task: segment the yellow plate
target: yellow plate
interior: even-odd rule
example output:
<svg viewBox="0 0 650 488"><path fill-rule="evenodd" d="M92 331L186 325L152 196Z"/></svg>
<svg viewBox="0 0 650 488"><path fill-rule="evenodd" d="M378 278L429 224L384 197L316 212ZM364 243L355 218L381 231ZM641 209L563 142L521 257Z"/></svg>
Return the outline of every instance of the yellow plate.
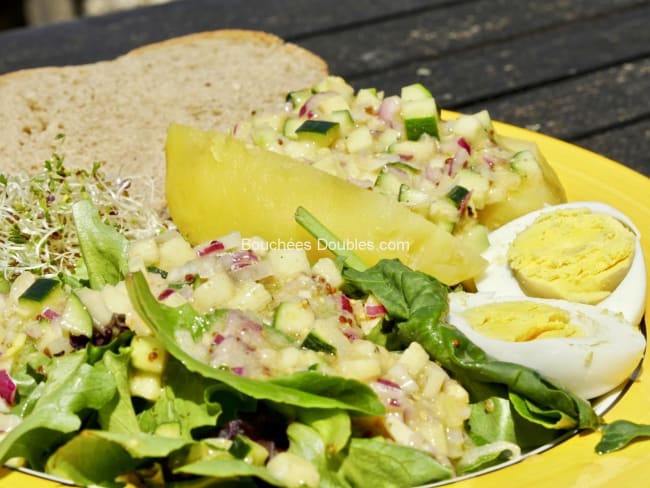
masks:
<svg viewBox="0 0 650 488"><path fill-rule="evenodd" d="M608 488L612 486L637 486L650 476L650 467L647 462L650 444L643 442L634 443L620 451L600 456L593 451L600 438L599 433L586 433L571 438L557 446L539 455L530 457L509 467L476 477L454 483L453 488L501 488L515 486L525 486L529 488ZM600 155L547 136L505 124L495 123L497 133L516 138L535 141L546 158L557 172L566 190L570 201L583 200L601 201L621 210L633 221L642 233L642 241L646 262L646 268L650 271L650 179ZM650 375L643 374L605 416L605 421L624 419L640 423L650 424ZM64 485L0 467L0 488L18 487L31 488L52 488ZM650 317L650 290L649 286L645 316ZM642 370L650 364L650 360L647 355L643 361ZM447 113L450 118L455 115Z"/></svg>

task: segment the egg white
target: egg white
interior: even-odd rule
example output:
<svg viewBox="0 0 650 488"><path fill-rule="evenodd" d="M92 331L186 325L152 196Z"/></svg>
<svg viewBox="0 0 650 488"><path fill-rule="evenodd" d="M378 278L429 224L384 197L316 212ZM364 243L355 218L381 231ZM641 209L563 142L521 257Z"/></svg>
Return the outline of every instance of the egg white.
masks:
<svg viewBox="0 0 650 488"><path fill-rule="evenodd" d="M592 399L609 392L630 377L643 357L646 341L642 333L619 314L615 314L596 306L569 302L564 300L523 297L496 296L491 293L470 293L458 292L449 294L449 311L447 322L455 327L493 358L525 366L535 370L544 376L585 399ZM513 301L530 301L542 303L566 310L570 315L571 324L580 328L583 332L582 337L558 338L544 338L523 342L513 342L485 336L472 327L462 315L465 310L488 303L507 302Z"/></svg>
<svg viewBox="0 0 650 488"><path fill-rule="evenodd" d="M586 208L595 213L605 214L614 217L630 228L636 234L635 252L631 266L626 276L612 293L596 305L616 313L620 313L626 320L635 325L639 324L643 316L645 308L647 280L646 270L643 253L640 241L640 232L626 215L603 202L574 202L545 207L522 216L506 224L490 233L488 237L489 247L482 255L489 264L481 275L475 279L476 289L480 292L491 292L496 295L527 296L519 284L508 264L507 253L517 235L535 222L538 216L546 213L564 209Z"/></svg>

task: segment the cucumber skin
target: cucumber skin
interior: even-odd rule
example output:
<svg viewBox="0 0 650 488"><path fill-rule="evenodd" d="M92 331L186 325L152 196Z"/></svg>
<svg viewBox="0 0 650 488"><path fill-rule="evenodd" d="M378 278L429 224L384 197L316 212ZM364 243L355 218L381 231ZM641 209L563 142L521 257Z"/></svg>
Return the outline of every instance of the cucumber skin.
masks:
<svg viewBox="0 0 650 488"><path fill-rule="evenodd" d="M20 295L19 300L40 303L44 302L51 293L56 289L60 287L60 283L58 280L50 278L39 278Z"/></svg>

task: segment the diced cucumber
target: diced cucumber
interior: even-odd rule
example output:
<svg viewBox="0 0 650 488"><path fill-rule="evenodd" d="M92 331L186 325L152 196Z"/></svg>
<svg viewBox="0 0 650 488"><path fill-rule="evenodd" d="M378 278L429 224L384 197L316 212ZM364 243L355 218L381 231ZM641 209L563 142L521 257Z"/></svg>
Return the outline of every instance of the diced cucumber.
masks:
<svg viewBox="0 0 650 488"><path fill-rule="evenodd" d="M261 466L265 463L269 456L268 450L260 444L241 434L235 436L228 451L236 458L244 461L250 464Z"/></svg>
<svg viewBox="0 0 650 488"><path fill-rule="evenodd" d="M421 171L417 168L406 163L400 162L391 162L386 164L386 166L403 172L410 176L418 175Z"/></svg>
<svg viewBox="0 0 650 488"><path fill-rule="evenodd" d="M274 275L277 279L282 280L291 278L301 273L309 273L311 267L306 253L304 249L288 249L274 248L269 250L268 257Z"/></svg>
<svg viewBox="0 0 650 488"><path fill-rule="evenodd" d="M330 258L320 258L312 267L312 272L317 275L325 279L332 287L337 288L343 284L343 279L341 273L334 260Z"/></svg>
<svg viewBox="0 0 650 488"><path fill-rule="evenodd" d="M81 336L92 337L93 331L93 324L92 319L88 310L77 295L73 292L71 293L66 302L60 321L61 326L71 334Z"/></svg>
<svg viewBox="0 0 650 488"><path fill-rule="evenodd" d="M60 290L60 281L50 278L38 278L34 283L27 288L19 297L19 301L26 301L40 303L46 302L56 291Z"/></svg>
<svg viewBox="0 0 650 488"><path fill-rule="evenodd" d="M454 120L453 130L456 135L465 139L472 145L476 145L488 138L488 131L486 130L480 117L475 115L462 114L455 122Z"/></svg>
<svg viewBox="0 0 650 488"><path fill-rule="evenodd" d="M292 117L288 117L285 121L283 127L283 134L287 137L294 139L297 139L296 130L304 123L304 119Z"/></svg>
<svg viewBox="0 0 650 488"><path fill-rule="evenodd" d="M259 311L268 305L272 300L271 294L267 291L263 284L252 281L243 281L237 286L233 295L224 306L226 308L233 308L242 310Z"/></svg>
<svg viewBox="0 0 650 488"><path fill-rule="evenodd" d="M520 175L526 178L537 179L541 178L542 175L540 166L535 156L531 151L524 150L514 154L510 161L511 167Z"/></svg>
<svg viewBox="0 0 650 488"><path fill-rule="evenodd" d="M365 88L358 90L354 103L355 106L360 107L369 108L375 111L378 109L381 103L381 98L378 94L376 88Z"/></svg>
<svg viewBox="0 0 650 488"><path fill-rule="evenodd" d="M295 159L307 161L313 161L317 156L319 147L307 140L301 141L288 138L284 141L283 148L283 152L288 156Z"/></svg>
<svg viewBox="0 0 650 488"><path fill-rule="evenodd" d="M459 213L455 203L447 198L439 199L433 201L429 207L428 214L428 219L439 225L445 230L450 233L454 230L455 226L459 219Z"/></svg>
<svg viewBox="0 0 650 488"><path fill-rule="evenodd" d="M461 169L458 173L456 180L457 184L467 189L472 192L471 199L472 203L476 208L480 209L484 207L487 199L490 184L489 180L482 175L470 169Z"/></svg>
<svg viewBox="0 0 650 488"><path fill-rule="evenodd" d="M281 452L272 457L267 464L267 468L271 475L280 481L282 485L291 488L315 488L320 486L320 475L315 465L303 458L290 452Z"/></svg>
<svg viewBox="0 0 650 488"><path fill-rule="evenodd" d="M398 360L398 363L403 364L406 368L409 374L413 377L415 377L429 361L429 355L418 342L412 342L403 352Z"/></svg>
<svg viewBox="0 0 650 488"><path fill-rule="evenodd" d="M189 243L180 234L175 231L173 231L159 246L160 261L158 265L162 269L169 271L176 267L180 266L193 259L196 258L196 252Z"/></svg>
<svg viewBox="0 0 650 488"><path fill-rule="evenodd" d="M316 109L325 115L328 115L340 111L349 111L350 107L345 98L340 94L332 92L328 92L320 95L316 102Z"/></svg>
<svg viewBox="0 0 650 488"><path fill-rule="evenodd" d="M323 352L327 354L336 355L337 351L336 347L330 344L313 331L310 331L302 342L301 347L312 350L318 352Z"/></svg>
<svg viewBox="0 0 650 488"><path fill-rule="evenodd" d="M357 153L371 150L373 146L373 137L368 127L362 126L351 131L346 140L346 146L349 153Z"/></svg>
<svg viewBox="0 0 650 488"><path fill-rule="evenodd" d="M131 343L131 363L132 367L140 371L156 374L162 374L167 360L167 354L162 343L155 336L135 336Z"/></svg>
<svg viewBox="0 0 650 488"><path fill-rule="evenodd" d="M329 76L314 86L313 89L314 92L319 92L332 91L344 96L346 100L350 99L354 96L354 91L353 87L348 84L342 77L336 76Z"/></svg>
<svg viewBox="0 0 650 488"><path fill-rule="evenodd" d="M295 131L295 133L299 140L310 141L322 147L330 146L340 135L340 127L338 123L324 120L315 120L311 119L303 122Z"/></svg>
<svg viewBox="0 0 650 488"><path fill-rule="evenodd" d="M254 144L262 148L269 148L276 144L279 137L279 133L274 129L270 127L265 126L256 128L253 129L252 137Z"/></svg>
<svg viewBox="0 0 650 488"><path fill-rule="evenodd" d="M136 370L129 377L129 388L131 395L153 401L157 400L160 396L161 392L161 377L159 374L143 372Z"/></svg>
<svg viewBox="0 0 650 488"><path fill-rule="evenodd" d="M354 129L355 124L351 112L347 109L342 110L336 110L332 112L326 116L326 120L338 123L339 125L341 135L342 134L347 134Z"/></svg>
<svg viewBox="0 0 650 488"><path fill-rule="evenodd" d="M315 320L315 316L308 303L298 302L282 302L275 310L272 323L273 327L279 330L288 336L294 338L303 338L307 336L312 328Z"/></svg>
<svg viewBox="0 0 650 488"><path fill-rule="evenodd" d="M380 362L378 357L367 357L347 358L340 366L341 368L342 376L358 380L364 382L372 381L380 376L382 372Z"/></svg>
<svg viewBox="0 0 650 488"><path fill-rule="evenodd" d="M382 132L376 140L376 150L379 152L390 152L389 148L399 140L400 134L396 129L388 128Z"/></svg>
<svg viewBox="0 0 650 488"><path fill-rule="evenodd" d="M431 93L425 86L420 83L416 83L414 84L408 85L401 88L401 97L403 101L411 101L416 100L429 99L433 98Z"/></svg>
<svg viewBox="0 0 650 488"><path fill-rule="evenodd" d="M400 188L403 183L397 175L385 166L378 175L374 184L374 190L391 197L397 198L400 192Z"/></svg>
<svg viewBox="0 0 650 488"><path fill-rule="evenodd" d="M446 196L457 208L461 208L460 207L467 196L470 192L468 189L460 185L456 185L450 189Z"/></svg>
<svg viewBox="0 0 650 488"><path fill-rule="evenodd" d="M411 188L405 184L401 184L398 196L398 201L408 204L412 206L419 206L428 205L429 201L429 196L427 193Z"/></svg>
<svg viewBox="0 0 650 488"><path fill-rule="evenodd" d="M201 313L206 313L224 305L232 298L235 293L235 285L232 278L224 271L219 271L213 275L195 289L191 301L193 306Z"/></svg>
<svg viewBox="0 0 650 488"><path fill-rule="evenodd" d="M336 156L332 155L328 155L315 161L312 165L315 168L338 177L342 178L346 178L346 174L339 160Z"/></svg>
<svg viewBox="0 0 650 488"><path fill-rule="evenodd" d="M388 147L388 152L410 157L417 161L424 161L428 160L433 156L435 149L434 140L430 138L421 138L420 140L414 141L398 141Z"/></svg>
<svg viewBox="0 0 650 488"><path fill-rule="evenodd" d="M417 100L403 101L402 105L401 114L404 121L407 140L418 141L423 134L428 134L439 139L438 120L438 109L434 98L426 98Z"/></svg>
<svg viewBox="0 0 650 488"><path fill-rule="evenodd" d="M74 291L80 299L92 318L93 322L101 326L108 324L111 321L113 314L105 302L103 297L101 291L88 288L81 288Z"/></svg>
<svg viewBox="0 0 650 488"><path fill-rule="evenodd" d="M304 89L300 90L293 91L288 93L286 97L286 101L291 103L292 107L295 109L302 107L307 100L313 95L312 89Z"/></svg>
<svg viewBox="0 0 650 488"><path fill-rule="evenodd" d="M364 327L365 337L366 340L381 346L387 347L387 341L388 337L384 331L384 320L383 316L368 322Z"/></svg>
<svg viewBox="0 0 650 488"><path fill-rule="evenodd" d="M50 278L38 278L18 297L19 311L23 315L34 317L40 313L47 307L56 309L62 306L65 298L60 281Z"/></svg>

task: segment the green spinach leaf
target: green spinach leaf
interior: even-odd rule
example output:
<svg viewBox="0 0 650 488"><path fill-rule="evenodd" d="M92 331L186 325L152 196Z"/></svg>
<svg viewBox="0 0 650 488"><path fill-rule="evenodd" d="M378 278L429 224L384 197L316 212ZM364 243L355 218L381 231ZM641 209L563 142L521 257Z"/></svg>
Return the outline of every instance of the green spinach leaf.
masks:
<svg viewBox="0 0 650 488"><path fill-rule="evenodd" d="M444 321L447 311L447 287L431 276L409 269L397 260L383 260L365 271L345 269L343 275L347 281L347 289L357 294L373 294L386 307L389 316L395 323L403 346L414 341L420 343L430 355L457 378L476 400L476 391L484 395L496 385L502 385L528 402L537 406L537 412L557 411L563 415L562 421L558 425L560 429L573 427L595 429L599 424L599 419L588 402L546 379L530 368L493 359L456 329ZM528 420L539 421L539 417L531 415ZM544 424L550 426L545 417Z"/></svg>
<svg viewBox="0 0 650 488"><path fill-rule="evenodd" d="M603 454L615 451L621 449L636 439L650 437L650 425L639 424L624 420L618 420L601 427L602 437L595 449L598 454Z"/></svg>
<svg viewBox="0 0 650 488"><path fill-rule="evenodd" d="M418 449L393 444L380 440L352 438L348 455L342 465L342 471L348 481L354 486L380 486L386 488L400 488L421 485L450 478L453 472L450 468L439 463L428 454Z"/></svg>

